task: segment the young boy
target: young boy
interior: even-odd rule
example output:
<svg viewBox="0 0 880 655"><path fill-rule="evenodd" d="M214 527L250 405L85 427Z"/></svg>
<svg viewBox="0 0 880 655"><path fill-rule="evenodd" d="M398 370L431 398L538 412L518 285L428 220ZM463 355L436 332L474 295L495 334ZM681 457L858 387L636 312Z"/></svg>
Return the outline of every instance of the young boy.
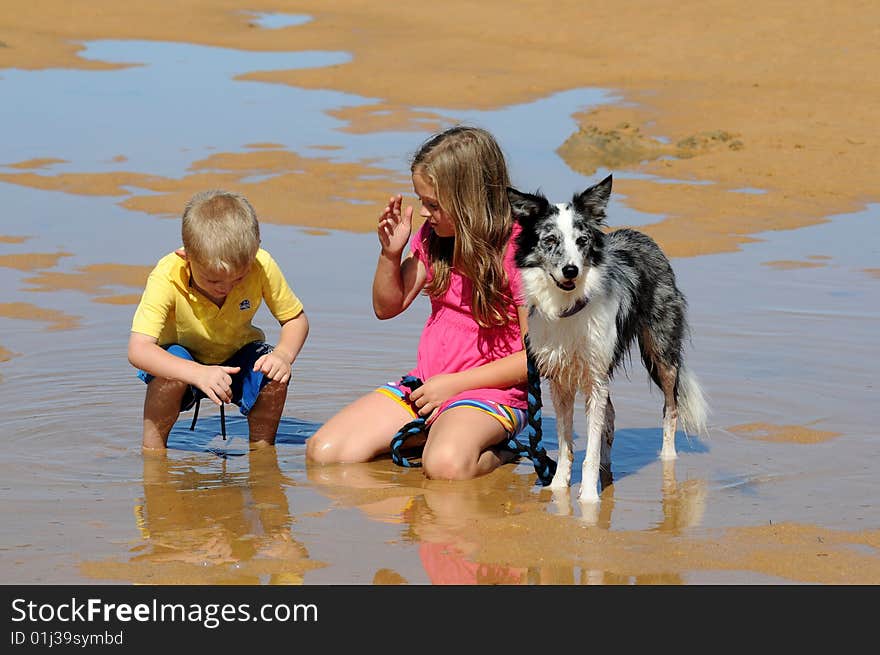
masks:
<svg viewBox="0 0 880 655"><path fill-rule="evenodd" d="M308 335L309 325L302 304L287 283L275 260L260 246L259 226L255 211L247 199L237 193L215 190L198 193L187 203L182 216L182 249L164 256L150 274L140 303L134 315L127 356L147 386L144 408L143 449L166 449L168 436L181 411L189 410L204 396L216 404L235 403L248 418L250 442L273 445L286 397L292 366ZM266 344L264 332L250 323L263 299L282 327L277 348Z"/></svg>

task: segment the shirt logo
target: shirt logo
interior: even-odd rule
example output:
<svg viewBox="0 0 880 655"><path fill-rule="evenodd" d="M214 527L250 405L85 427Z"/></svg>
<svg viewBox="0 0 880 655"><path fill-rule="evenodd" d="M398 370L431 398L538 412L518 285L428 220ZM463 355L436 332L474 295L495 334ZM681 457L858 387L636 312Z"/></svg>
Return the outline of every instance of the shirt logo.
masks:
<svg viewBox="0 0 880 655"><path fill-rule="evenodd" d="M245 299L241 301L239 305L239 309L243 311L249 309L251 305L248 299Z"/></svg>

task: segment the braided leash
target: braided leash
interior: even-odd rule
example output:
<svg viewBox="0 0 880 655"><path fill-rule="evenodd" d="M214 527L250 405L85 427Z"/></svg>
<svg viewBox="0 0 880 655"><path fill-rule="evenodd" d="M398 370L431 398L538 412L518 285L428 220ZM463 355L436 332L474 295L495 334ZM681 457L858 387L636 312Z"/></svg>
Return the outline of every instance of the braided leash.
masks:
<svg viewBox="0 0 880 655"><path fill-rule="evenodd" d="M413 437L426 432L426 419L420 416L415 419L405 424L394 436L391 441L391 454L393 462L401 467L414 468L421 467L421 462L416 462L405 457L400 452L407 440ZM423 382L418 377L406 375L402 378L400 384L409 388L411 392L422 386Z"/></svg>
<svg viewBox="0 0 880 655"><path fill-rule="evenodd" d="M515 437L510 437L504 446L518 456L524 456L531 459L541 485L546 487L551 482L557 466L556 462L550 458L542 444L541 386L539 373L531 351L528 335L525 335L525 343L527 355L528 387L527 431L529 435L528 445L522 443ZM427 432L425 417L419 417L404 425L394 436L391 441L391 457L395 464L407 468L421 467L421 463L413 461L403 456L400 451L410 438ZM413 391L424 383L414 376L404 376L399 383Z"/></svg>
<svg viewBox="0 0 880 655"><path fill-rule="evenodd" d="M541 410L542 404L540 375L530 345L528 334L526 334L524 340L527 356L528 396L527 425L525 431L530 436L528 445L523 444L515 437L511 437L507 443L507 447L518 455L529 457L533 463L538 479L542 486L546 486L550 484L556 471L557 463L550 458L542 444L542 417Z"/></svg>

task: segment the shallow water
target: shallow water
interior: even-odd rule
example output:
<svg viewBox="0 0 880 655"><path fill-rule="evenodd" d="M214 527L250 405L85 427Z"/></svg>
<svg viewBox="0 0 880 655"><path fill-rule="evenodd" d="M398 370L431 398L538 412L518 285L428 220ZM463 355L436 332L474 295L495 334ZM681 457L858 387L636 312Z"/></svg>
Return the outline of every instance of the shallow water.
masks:
<svg viewBox="0 0 880 655"><path fill-rule="evenodd" d="M143 456L139 447L143 388L124 356L134 305L99 300L140 291L123 281L66 286L38 277L50 271L78 280L87 266L110 263L148 267L178 243L179 223L122 207L118 195L76 195L0 181L1 347L11 354L0 365L3 503L0 533L0 570L4 583L135 583L378 584L448 582L483 583L767 583L880 581L875 366L877 359L879 206L796 231L763 233L739 252L674 260L679 285L688 297L693 335L688 361L708 392L713 411L708 438L678 437L679 459L671 466L659 462L661 399L636 359L613 385L618 427L613 452L614 483L603 491L601 505L588 512L571 495L538 488L529 463L506 467L483 479L461 483L427 482L418 471L398 469L386 461L354 466L306 467L303 442L337 407L409 368L427 307L423 299L395 321L378 322L368 304L377 247L374 235L334 231L321 234L291 225L263 224L263 240L306 305L313 331L298 362L276 448L246 453L243 421L228 411L228 453L204 450L219 430L218 413L205 403L195 432L185 414L173 431L166 457ZM63 159L40 173L130 171L176 178L209 152L242 152L248 144L266 142L301 153L316 145L333 161L375 160L399 172L426 131L351 133L328 110L367 104L371 99L231 79L246 71L343 62L346 53L257 54L185 45L139 42L89 43L84 57L145 65L114 71L2 71L0 115L5 173L17 162L41 158ZM571 113L615 98L586 88L494 112L435 112L448 118L475 121L496 133L509 156L515 184L563 199L592 181L570 170L554 151L574 128ZM651 222L615 199L608 214L612 226ZM545 408L545 445L555 454L555 425L550 407ZM278 332L263 309L258 322L273 340ZM584 446L582 435L576 446L575 486ZM574 428L584 436L585 420L578 410ZM378 214L383 197L360 210ZM388 193L407 190L389 180ZM40 265L40 253L56 258Z"/></svg>

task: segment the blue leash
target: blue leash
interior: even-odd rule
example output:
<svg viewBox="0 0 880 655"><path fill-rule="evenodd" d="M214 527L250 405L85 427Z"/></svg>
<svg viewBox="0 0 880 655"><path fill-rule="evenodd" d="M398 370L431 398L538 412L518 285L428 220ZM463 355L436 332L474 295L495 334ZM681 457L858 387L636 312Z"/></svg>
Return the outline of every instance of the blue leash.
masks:
<svg viewBox="0 0 880 655"><path fill-rule="evenodd" d="M400 451L404 446L406 441L415 436L427 432L426 422L426 418L420 416L415 419L405 424L394 436L391 441L391 454L393 462L401 467L414 468L421 467L421 462L416 462L402 455ZM410 392L414 391L423 384L422 380L414 376L407 375L402 377L400 384L410 389Z"/></svg>
<svg viewBox="0 0 880 655"><path fill-rule="evenodd" d="M542 486L550 485L557 467L556 461L550 458L542 444L542 417L541 410L542 404L540 375L531 350L528 334L526 334L524 340L527 356L528 398L527 425L523 433L528 433L529 441L528 445L523 444L515 437L511 437L507 443L507 447L518 455L529 457L533 463L538 479Z"/></svg>
<svg viewBox="0 0 880 655"><path fill-rule="evenodd" d="M524 431L529 435L528 445L522 443L515 437L510 437L503 446L518 456L528 457L532 461L542 487L549 485L555 473L557 465L555 461L550 458L542 444L541 390L539 373L531 352L528 335L525 335L525 342L527 355L528 391L527 425ZM411 438L427 432L426 419L420 416L401 427L391 440L390 446L392 459L396 465L408 468L421 467L421 462L417 462L402 455L401 451L407 441ZM404 376L399 383L413 391L423 384L422 380L413 376Z"/></svg>

